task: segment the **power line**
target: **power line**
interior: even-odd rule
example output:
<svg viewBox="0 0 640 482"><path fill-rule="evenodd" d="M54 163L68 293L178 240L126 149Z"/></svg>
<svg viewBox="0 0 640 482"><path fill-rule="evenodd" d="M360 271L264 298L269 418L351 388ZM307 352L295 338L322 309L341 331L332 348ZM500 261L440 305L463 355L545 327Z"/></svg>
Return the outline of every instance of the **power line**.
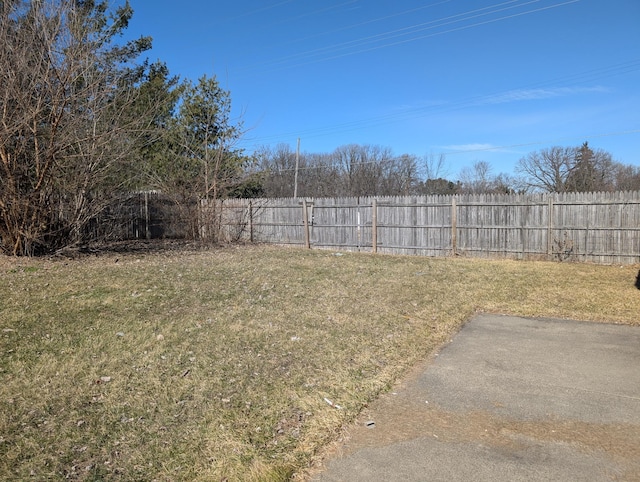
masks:
<svg viewBox="0 0 640 482"><path fill-rule="evenodd" d="M404 27L357 38L344 42L305 51L245 67L242 71L246 72L262 67L272 67L272 71L302 66L367 52L498 22L565 6L579 2L581 0L568 0L533 8L529 6L542 0L511 0L426 22L415 23ZM380 125L395 121L409 120L439 113L476 106L507 102L525 94L534 98L538 95L551 96L568 92L579 92L579 89L562 91L563 85L579 82L590 82L607 77L633 72L640 68L640 59L635 59L624 63L570 74L559 79L534 83L524 88L508 90L487 95L476 96L461 100L383 114L372 119L364 119L288 133L259 137L252 141L262 141L302 136L306 138L326 136L338 131L342 132L362 129L366 127ZM638 132L637 129L617 132L584 136L565 137L551 141L539 141L503 146L446 152L447 155L489 151L534 145L570 139L632 134ZM389 18L396 17L452 1L446 0L437 3L399 12L306 37L302 40L340 31L347 30ZM351 1L313 11L319 13L351 4ZM469 24L468 22L490 15L502 15L496 18L491 18ZM518 8L526 10L503 16L504 12ZM433 30L462 23L462 25L434 32ZM540 87L554 86L544 92Z"/></svg>
<svg viewBox="0 0 640 482"><path fill-rule="evenodd" d="M296 43L314 38L347 30L349 30L366 25L413 13L430 8L431 8L453 1L451 0L443 0L438 2L410 9L361 22L330 30L325 30L320 33L299 38L293 40L289 43ZM510 0L514 2L519 0ZM352 3L351 1L346 3Z"/></svg>
<svg viewBox="0 0 640 482"><path fill-rule="evenodd" d="M640 70L640 58L616 64L575 73L554 79L532 83L516 89L491 93L486 95L476 96L457 101L422 107L381 115L374 118L356 120L327 126L264 136L253 139L254 143L300 136L307 138L323 137L338 132L343 132L359 130L368 127L384 125L393 121L397 122L411 120L445 112L449 112L469 107L478 106L499 102L501 98L506 98L509 94L522 91L550 86L562 86L587 81L591 82L605 78Z"/></svg>
<svg viewBox="0 0 640 482"><path fill-rule="evenodd" d="M335 51L343 50L348 47L353 46L365 45L376 42L380 40L388 40L436 28L461 22L467 20L493 14L507 10L538 2L539 0L530 0L524 3L496 9L488 12L485 11L508 4L512 4L520 0L509 0L509 1L474 10L469 11L435 20L420 23L378 34L369 36L320 49L316 49L316 51L324 50ZM396 44L396 43L379 46L364 51L374 50ZM304 52L299 55L303 56L314 51ZM412 38L398 43L405 43L413 40ZM353 54L351 53L338 55L341 56ZM353 53L356 54L361 52L359 50ZM448 31L438 33L447 33Z"/></svg>
<svg viewBox="0 0 640 482"><path fill-rule="evenodd" d="M483 96L475 97L452 103L446 103L385 114L372 119L358 120L340 124L269 136L264 136L257 139L264 141L271 139L277 139L283 136L294 136L316 137L328 135L335 131L356 130L369 126L374 126L397 120L406 120L422 117L429 114L438 113L475 105L505 102L509 95L517 92L510 90ZM507 1L449 16L433 21L417 23L404 28L365 37L336 45L343 50L345 44L362 43L380 37L389 41L390 35L403 31L415 32L434 28L434 23L438 26L451 24L515 8L521 8L541 0L529 0L524 2L518 0ZM505 19L550 9L577 2L578 0L571 0L522 12L452 29L445 31L419 37L422 38L470 28L478 25L500 21ZM588 76L592 80L596 78L606 76L608 72L601 72L593 68L592 71L567 77L567 80L578 81L581 75ZM640 62L626 66L627 71L636 70ZM380 18L395 16L417 10L412 9ZM317 50L335 51L336 46L329 46ZM393 42L397 44L415 40L414 38ZM419 9L430 7L441 4L447 1L420 7ZM340 56L351 55L357 53L352 51L338 55ZM391 44L376 46L367 50L382 48ZM328 58L307 61L312 63L318 61L327 60ZM548 82L542 82L530 87L548 84ZM280 59L272 62L280 62ZM616 71L610 74L615 75Z"/></svg>
<svg viewBox="0 0 640 482"><path fill-rule="evenodd" d="M419 7L361 22L330 30L326 30L316 34L290 40L285 45L297 44L307 40L343 31L349 30L366 25L374 23L415 12L440 5L453 0L444 0L439 2ZM327 47L314 49L308 51L299 53L273 60L251 65L239 71L253 70L262 66L267 66L271 63L279 63L286 60L298 57L303 57L309 53L322 50L331 49L332 45ZM319 11L315 11L316 14L328 9L324 9ZM350 43L358 40L353 40L345 43ZM517 0L509 0L512 1L519 1ZM346 2L349 4L353 2ZM338 5L342 6L343 4Z"/></svg>
<svg viewBox="0 0 640 482"><path fill-rule="evenodd" d="M462 22L539 2L541 0L532 0L512 5L521 0L510 0L504 2L431 21L414 24L409 26L332 45L304 51L274 60L270 60L249 66L238 70L239 73L253 71L259 68L274 66L269 70L261 70L262 73L309 65L386 48L471 28L543 11L579 2L581 0L569 0L559 3L475 23L432 33L389 42L389 40ZM387 40L384 44L343 52L349 49Z"/></svg>
<svg viewBox="0 0 640 482"><path fill-rule="evenodd" d="M507 19L513 18L530 14L578 2L579 0L570 0L565 2L524 12L519 13L488 20L443 31L411 38L361 50L331 57L321 60L330 60L346 56L367 52L411 42L444 34L464 30L478 26L493 23ZM540 0L533 0L521 5L525 5ZM471 18L487 15L485 14L468 17ZM430 28L426 29L420 29L419 31L431 29ZM516 7L508 7L512 9Z"/></svg>

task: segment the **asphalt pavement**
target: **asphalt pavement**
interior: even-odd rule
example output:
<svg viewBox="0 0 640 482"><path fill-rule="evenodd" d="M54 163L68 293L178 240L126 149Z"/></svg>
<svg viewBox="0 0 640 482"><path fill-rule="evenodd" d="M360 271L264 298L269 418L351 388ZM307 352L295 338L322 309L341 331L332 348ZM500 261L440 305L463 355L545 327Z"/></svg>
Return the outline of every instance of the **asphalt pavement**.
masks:
<svg viewBox="0 0 640 482"><path fill-rule="evenodd" d="M313 482L348 481L559 481L640 480L640 327L553 319L531 319L483 314L470 321L422 367L367 409L333 456L326 460L321 472L312 477Z"/></svg>

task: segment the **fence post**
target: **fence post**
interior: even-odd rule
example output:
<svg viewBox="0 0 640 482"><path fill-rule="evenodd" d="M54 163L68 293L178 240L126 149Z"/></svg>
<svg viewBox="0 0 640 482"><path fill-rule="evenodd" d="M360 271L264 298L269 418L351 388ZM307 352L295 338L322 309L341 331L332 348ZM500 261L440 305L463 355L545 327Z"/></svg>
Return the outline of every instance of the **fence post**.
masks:
<svg viewBox="0 0 640 482"><path fill-rule="evenodd" d="M451 235L452 251L452 255L455 256L457 252L457 213L456 202L455 197L452 197L451 216Z"/></svg>
<svg viewBox="0 0 640 482"><path fill-rule="evenodd" d="M310 250L310 239L309 226L308 217L307 202L305 198L302 203L303 211L303 221L304 229L305 243L305 247Z"/></svg>
<svg viewBox="0 0 640 482"><path fill-rule="evenodd" d="M552 250L553 250L552 234L553 226L553 194L549 194L548 207L548 215L547 238L547 253L550 259L553 254Z"/></svg>
<svg viewBox="0 0 640 482"><path fill-rule="evenodd" d="M150 224L149 203L149 194L146 190L144 193L144 200L145 206L144 204L145 216L145 238L148 240L152 239L151 238Z"/></svg>
<svg viewBox="0 0 640 482"><path fill-rule="evenodd" d="M373 198L372 205L372 252L377 254L377 200Z"/></svg>
<svg viewBox="0 0 640 482"><path fill-rule="evenodd" d="M249 231L250 243L254 243L253 224L253 210L252 201L249 201L248 207L249 227Z"/></svg>

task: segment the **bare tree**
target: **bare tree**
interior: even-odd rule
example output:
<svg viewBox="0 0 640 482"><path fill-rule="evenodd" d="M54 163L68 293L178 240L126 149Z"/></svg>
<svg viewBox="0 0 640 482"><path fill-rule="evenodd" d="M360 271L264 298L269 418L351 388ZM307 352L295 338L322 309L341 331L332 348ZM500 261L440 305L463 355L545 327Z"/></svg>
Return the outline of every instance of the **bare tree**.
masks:
<svg viewBox="0 0 640 482"><path fill-rule="evenodd" d="M627 191L640 190L640 167L618 163L614 163L612 170L612 174L615 180L615 184L616 190Z"/></svg>
<svg viewBox="0 0 640 482"><path fill-rule="evenodd" d="M414 155L404 154L397 157L391 157L388 161L383 163L383 172L382 189L376 194L383 195L408 195L413 194L419 180L417 159Z"/></svg>
<svg viewBox="0 0 640 482"><path fill-rule="evenodd" d="M0 2L0 136L0 250L13 255L31 255L81 240L84 225L107 204L106 198L127 180L122 167L127 164L127 147L131 134L141 130L144 118L129 116L128 109L135 95L133 83L141 71L126 64L150 46L150 39L144 38L118 46L111 40L125 28L133 12L128 3L109 14L105 5L71 0L29 1L10 0Z"/></svg>
<svg viewBox="0 0 640 482"><path fill-rule="evenodd" d="M301 157L301 166L305 166L300 171L299 181L301 181L300 190L303 196L324 197L335 197L341 195L341 186L339 168L336 164L335 160L331 154L322 153L312 154L305 153Z"/></svg>
<svg viewBox="0 0 640 482"><path fill-rule="evenodd" d="M342 195L355 196L364 196L380 194L383 189L382 185L385 175L385 165L391 162L394 157L390 149L378 146L351 144L337 148L332 154L335 164L339 170L342 183Z"/></svg>
<svg viewBox="0 0 640 482"><path fill-rule="evenodd" d="M295 162L296 154L288 144L281 143L274 148L264 147L256 152L258 170L263 174L263 187L267 196L272 197L292 197L294 192ZM304 171L306 168L305 155L301 155L299 168ZM306 171L300 178L300 182L304 182L307 174ZM301 188L299 192L302 196L306 195Z"/></svg>
<svg viewBox="0 0 640 482"><path fill-rule="evenodd" d="M390 149L379 146L351 144L339 147L330 153L301 153L298 190L299 195L315 197L411 195L419 191L420 187L418 159L414 155L405 154L395 157ZM263 148L256 153L259 169L262 173L265 196L281 197L291 196L295 161L295 155L288 145L279 145L275 149Z"/></svg>
<svg viewBox="0 0 640 482"><path fill-rule="evenodd" d="M526 186L522 186L522 181L518 178L508 174L500 173L496 175L492 174L492 169L489 163L485 161L477 161L470 167L463 168L460 174L460 179L458 187L458 192L473 194L510 194L518 192L525 192Z"/></svg>
<svg viewBox="0 0 640 482"><path fill-rule="evenodd" d="M472 166L463 168L460 173L460 181L462 185L462 191L473 194L486 193L492 191L491 167L487 161L476 161Z"/></svg>
<svg viewBox="0 0 640 482"><path fill-rule="evenodd" d="M432 153L425 155L422 159L423 173L425 181L440 179L448 176L448 168L445 154L442 153L438 155Z"/></svg>
<svg viewBox="0 0 640 482"><path fill-rule="evenodd" d="M567 180L574 166L575 154L575 149L568 147L560 147L557 146L530 153L519 161L516 171L526 177L526 184L531 188L535 190L541 190L549 192L566 192L568 189Z"/></svg>
<svg viewBox="0 0 640 482"><path fill-rule="evenodd" d="M554 147L530 153L519 161L517 171L524 176L524 181L529 188L550 192L578 192L623 189L633 184L633 169L613 161L610 153L600 149L592 150L586 141L579 147ZM624 179L627 174L629 179Z"/></svg>

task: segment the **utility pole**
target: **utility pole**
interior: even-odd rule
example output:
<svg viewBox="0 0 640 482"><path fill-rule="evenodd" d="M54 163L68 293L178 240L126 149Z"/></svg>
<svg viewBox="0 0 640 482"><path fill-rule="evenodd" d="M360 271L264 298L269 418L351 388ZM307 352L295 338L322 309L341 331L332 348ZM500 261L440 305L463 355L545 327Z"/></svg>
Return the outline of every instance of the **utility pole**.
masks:
<svg viewBox="0 0 640 482"><path fill-rule="evenodd" d="M300 142L300 138L297 139L296 161L295 165L294 184L294 199L297 198L297 192L298 176L299 160Z"/></svg>

